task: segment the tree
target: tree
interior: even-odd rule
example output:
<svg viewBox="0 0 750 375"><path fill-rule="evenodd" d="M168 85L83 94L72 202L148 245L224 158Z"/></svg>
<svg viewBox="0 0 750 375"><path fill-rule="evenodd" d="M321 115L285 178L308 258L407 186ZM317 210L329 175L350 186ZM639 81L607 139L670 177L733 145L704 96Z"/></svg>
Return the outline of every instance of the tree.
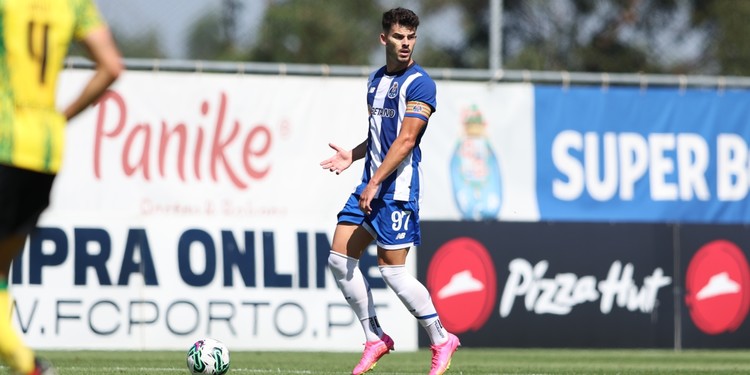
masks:
<svg viewBox="0 0 750 375"><path fill-rule="evenodd" d="M422 50L417 52L425 65L430 66L461 68L487 68L489 55L489 27L490 23L489 6L489 0L465 0L461 1L443 0L425 0L422 5L421 16L424 20L441 12L455 8L459 9L461 32L465 35L464 42L460 44L444 46L437 43L423 44L419 46Z"/></svg>
<svg viewBox="0 0 750 375"><path fill-rule="evenodd" d="M380 18L382 11L376 2L368 1L289 0L270 2L261 26L257 43L250 53L249 58L255 61L322 64L364 65L368 63L370 56L377 44L380 31Z"/></svg>
<svg viewBox="0 0 750 375"><path fill-rule="evenodd" d="M158 33L152 29L144 32L138 37L127 37L116 29L113 32L113 36L124 58L164 58L165 54L161 48Z"/></svg>
<svg viewBox="0 0 750 375"><path fill-rule="evenodd" d="M744 39L750 32L750 2L715 0L503 0L503 67L507 69L556 70L599 72L698 74L750 74L750 45ZM225 0L224 17L209 13L194 25L189 38L189 57L196 59L236 60L320 64L365 65L379 50L380 17L385 8L376 1L269 0L254 46L239 46L232 38L236 20L230 17L242 3L236 0ZM485 69L489 66L490 0L421 0L416 8L424 25L449 11L459 15L459 29L440 31L460 35L461 42L448 44L431 35L421 37L415 56L424 66ZM155 36L149 34L150 38L138 40L147 51L139 51L136 46L123 48L133 56L154 57L146 52L159 47Z"/></svg>
<svg viewBox="0 0 750 375"><path fill-rule="evenodd" d="M188 55L190 59L207 60L218 60L231 61L244 60L246 56L246 50L234 44L233 41L223 29L223 18L215 14L209 13L198 20L192 27L188 37Z"/></svg>
<svg viewBox="0 0 750 375"><path fill-rule="evenodd" d="M731 1L714 0L702 2L695 0L705 8L697 8L706 14L695 17L704 20L705 26L710 32L712 42L707 49L709 54L719 61L720 68L711 73L727 75L750 75L750 45L745 39L750 33L750 25L747 21L750 17L750 2L740 1Z"/></svg>
<svg viewBox="0 0 750 375"><path fill-rule="evenodd" d="M505 68L516 69L585 71L594 72L640 72L694 74L750 74L750 45L743 40L750 31L750 3L721 0L527 0L503 0L503 59ZM448 0L425 0L423 6L427 17L451 7L459 7L466 37L464 43L452 46L432 46L428 48L428 65L465 68L488 68L489 0L467 0L459 2Z"/></svg>
<svg viewBox="0 0 750 375"><path fill-rule="evenodd" d="M670 1L604 0L576 0L558 1L536 0L504 0L502 31L505 67L515 69L552 70L619 71L651 70L650 60L646 48L656 20L673 11L677 5ZM460 6L462 15L462 24L466 31L466 42L459 48L435 51L434 54L444 53L454 57L449 61L463 68L488 68L489 23L489 0L471 0L458 3L447 0L427 0L425 7L427 14L432 14L450 6Z"/></svg>

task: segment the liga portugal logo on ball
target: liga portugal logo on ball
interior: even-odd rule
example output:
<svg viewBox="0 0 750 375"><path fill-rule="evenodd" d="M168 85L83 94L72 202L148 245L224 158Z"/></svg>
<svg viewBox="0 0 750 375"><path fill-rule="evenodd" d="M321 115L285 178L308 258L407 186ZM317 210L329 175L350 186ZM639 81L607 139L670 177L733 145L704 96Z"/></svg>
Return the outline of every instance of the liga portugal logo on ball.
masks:
<svg viewBox="0 0 750 375"><path fill-rule="evenodd" d="M433 302L441 318L441 321L447 330L459 334L470 330L477 331L484 325L493 310L496 299L496 274L491 256L487 250L480 242L468 237L460 237L447 242L438 249L430 263L427 273L427 286L433 298Z"/></svg>

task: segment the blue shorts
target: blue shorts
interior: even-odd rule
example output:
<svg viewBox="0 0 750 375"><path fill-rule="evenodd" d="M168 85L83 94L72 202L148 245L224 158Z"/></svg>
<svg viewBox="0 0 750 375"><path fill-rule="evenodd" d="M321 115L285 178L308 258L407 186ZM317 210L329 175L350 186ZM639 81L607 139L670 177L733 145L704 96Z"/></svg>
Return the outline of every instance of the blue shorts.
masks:
<svg viewBox="0 0 750 375"><path fill-rule="evenodd" d="M407 248L421 243L421 234L419 224L419 211L417 202L408 202L389 199L373 199L371 203L372 213L366 216L359 208L359 195L351 194L344 207L338 214L338 223L351 223L363 226L375 239L378 246L387 249L393 250Z"/></svg>

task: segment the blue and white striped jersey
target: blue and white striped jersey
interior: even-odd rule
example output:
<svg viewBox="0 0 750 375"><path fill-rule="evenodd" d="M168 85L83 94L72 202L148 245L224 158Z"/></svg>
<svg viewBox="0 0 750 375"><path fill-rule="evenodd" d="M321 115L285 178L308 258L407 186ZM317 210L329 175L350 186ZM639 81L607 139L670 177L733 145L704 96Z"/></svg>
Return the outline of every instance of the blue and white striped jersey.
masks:
<svg viewBox="0 0 750 375"><path fill-rule="evenodd" d="M417 117L427 121L429 112L418 107L428 105L434 113L436 106L436 85L422 67L415 63L406 69L391 75L387 75L385 66L374 72L368 77L367 100L369 112L369 128L367 150L361 184L355 189L355 194L360 194L384 159L387 153L400 131L404 117ZM390 176L384 180L376 197L402 201L419 200L421 187L421 172L420 168L421 154L419 144L422 138L423 133L418 136L416 144L412 152ZM421 102L413 107L407 112L408 102Z"/></svg>

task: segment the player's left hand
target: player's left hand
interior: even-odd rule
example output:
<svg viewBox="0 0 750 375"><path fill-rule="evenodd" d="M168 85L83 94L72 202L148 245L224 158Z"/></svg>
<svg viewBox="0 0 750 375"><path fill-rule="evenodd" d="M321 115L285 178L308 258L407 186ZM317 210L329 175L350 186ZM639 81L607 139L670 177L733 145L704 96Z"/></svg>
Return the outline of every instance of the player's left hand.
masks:
<svg viewBox="0 0 750 375"><path fill-rule="evenodd" d="M379 186L370 182L366 186L363 190L359 198L359 207L361 211L367 215L370 215L372 211L371 203L377 193Z"/></svg>

